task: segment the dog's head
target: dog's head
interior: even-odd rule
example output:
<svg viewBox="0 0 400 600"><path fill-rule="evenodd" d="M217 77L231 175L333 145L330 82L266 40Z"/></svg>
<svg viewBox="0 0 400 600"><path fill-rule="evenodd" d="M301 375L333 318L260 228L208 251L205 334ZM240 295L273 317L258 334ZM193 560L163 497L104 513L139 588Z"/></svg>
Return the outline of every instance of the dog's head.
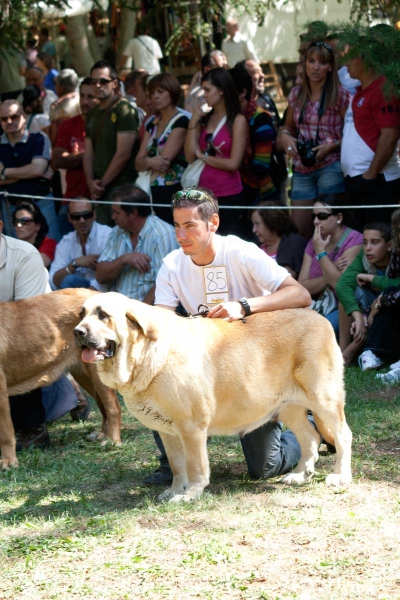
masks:
<svg viewBox="0 0 400 600"><path fill-rule="evenodd" d="M112 359L121 359L120 354L126 355L130 348L141 336L154 341L157 339L157 329L149 313L152 309L148 306L140 302L132 300L121 294L111 292L103 294L99 294L89 298L84 304L80 314L81 320L74 331L75 338L82 351L82 361L87 362L97 362Z"/></svg>

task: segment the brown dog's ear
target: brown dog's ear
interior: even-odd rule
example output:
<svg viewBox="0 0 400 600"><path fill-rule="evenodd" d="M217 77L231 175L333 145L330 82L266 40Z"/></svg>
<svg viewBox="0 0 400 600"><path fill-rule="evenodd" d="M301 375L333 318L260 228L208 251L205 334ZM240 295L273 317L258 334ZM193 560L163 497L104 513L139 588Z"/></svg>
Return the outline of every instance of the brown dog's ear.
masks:
<svg viewBox="0 0 400 600"><path fill-rule="evenodd" d="M129 322L134 325L138 325L141 330L142 330L144 335L153 341L156 341L158 338L158 329L155 323L151 320L150 316L147 311L137 310L136 305L140 302L135 302L135 309L128 309L126 313L126 317Z"/></svg>

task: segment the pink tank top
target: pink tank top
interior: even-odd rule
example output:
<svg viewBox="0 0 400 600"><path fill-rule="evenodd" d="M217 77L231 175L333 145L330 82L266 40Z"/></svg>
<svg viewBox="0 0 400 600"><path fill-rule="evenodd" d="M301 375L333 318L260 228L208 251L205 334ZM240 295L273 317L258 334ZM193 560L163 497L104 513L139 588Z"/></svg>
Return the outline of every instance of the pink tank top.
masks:
<svg viewBox="0 0 400 600"><path fill-rule="evenodd" d="M218 169L206 164L200 176L199 185L209 189L214 193L217 198L227 196L238 194L242 191L242 185L239 171L232 172ZM213 142L213 147L216 149L216 157L229 158L232 150L232 136L226 123L218 133ZM203 128L200 135L199 142L200 149L204 152L208 144L205 137L210 135Z"/></svg>

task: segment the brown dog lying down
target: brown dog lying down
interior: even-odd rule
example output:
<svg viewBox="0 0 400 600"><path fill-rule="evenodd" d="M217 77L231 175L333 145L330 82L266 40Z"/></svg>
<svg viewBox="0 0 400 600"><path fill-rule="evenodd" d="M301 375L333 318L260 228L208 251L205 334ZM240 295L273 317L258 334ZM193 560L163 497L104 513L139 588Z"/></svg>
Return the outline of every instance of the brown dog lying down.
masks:
<svg viewBox="0 0 400 600"><path fill-rule="evenodd" d="M68 289L14 302L0 303L0 430L1 468L18 465L15 449L15 437L10 412L8 396L24 393L40 386L45 386L53 382L68 370L89 394L95 398L103 417L102 431L96 436L101 439L106 436L116 443L120 443L121 415L120 407L115 391L107 388L100 380L95 366L83 364L79 357L81 353L74 339L74 329L80 320L79 316L84 301L94 295L102 295L97 292L84 289Z"/></svg>
<svg viewBox="0 0 400 600"><path fill-rule="evenodd" d="M332 433L337 452L334 473L327 476L327 484L339 485L351 482L351 432L346 422L344 411L345 399L342 358L330 323L313 311L303 309L278 311L253 315L242 321L230 323L220 319L184 319L165 309L148 306L113 292L92 297L85 302L81 321L74 331L82 350L82 360L97 363L98 374L104 384L120 391L130 412L146 426L159 431L173 472L173 485L159 497L173 501L197 499L209 482L209 467L206 444L208 435L228 435L249 433L269 420L280 418L295 434L301 447L302 455L298 467L281 480L287 484L300 484L311 479L318 456L319 436L307 419L306 410L312 410L321 434L329 441L327 427Z"/></svg>

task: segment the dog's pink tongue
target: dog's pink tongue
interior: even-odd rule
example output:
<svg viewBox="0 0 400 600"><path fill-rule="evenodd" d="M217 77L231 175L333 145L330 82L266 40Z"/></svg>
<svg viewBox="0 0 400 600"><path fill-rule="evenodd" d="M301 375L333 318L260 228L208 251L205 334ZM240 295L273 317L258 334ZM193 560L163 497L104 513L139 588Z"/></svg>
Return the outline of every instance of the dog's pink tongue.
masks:
<svg viewBox="0 0 400 600"><path fill-rule="evenodd" d="M91 348L85 348L82 352L81 357L84 362L92 362L95 360L97 353L97 351L95 349Z"/></svg>

